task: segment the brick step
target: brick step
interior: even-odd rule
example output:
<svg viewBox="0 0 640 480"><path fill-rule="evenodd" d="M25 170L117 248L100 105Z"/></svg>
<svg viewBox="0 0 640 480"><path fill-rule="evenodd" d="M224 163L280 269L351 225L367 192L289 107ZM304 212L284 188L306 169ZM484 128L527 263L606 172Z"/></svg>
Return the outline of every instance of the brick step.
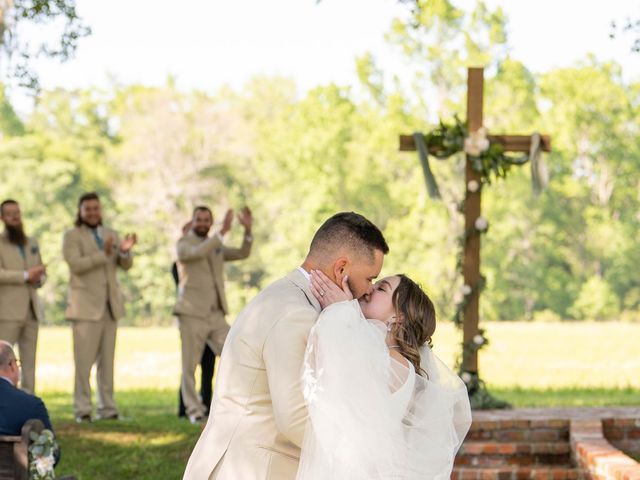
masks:
<svg viewBox="0 0 640 480"><path fill-rule="evenodd" d="M569 442L536 442L532 443L510 442L465 441L460 450L455 460L455 464L461 466L469 466L498 467L510 465L552 465L556 466L563 465L569 466L571 462L571 450Z"/></svg>
<svg viewBox="0 0 640 480"><path fill-rule="evenodd" d="M467 436L467 440L476 441L486 441L491 440L501 442L547 442L568 441L569 437L569 420L551 419L553 420L488 420L474 421Z"/></svg>
<svg viewBox="0 0 640 480"><path fill-rule="evenodd" d="M587 471L581 469L566 467L519 467L508 466L496 468L466 467L454 467L450 480L589 480L590 477Z"/></svg>

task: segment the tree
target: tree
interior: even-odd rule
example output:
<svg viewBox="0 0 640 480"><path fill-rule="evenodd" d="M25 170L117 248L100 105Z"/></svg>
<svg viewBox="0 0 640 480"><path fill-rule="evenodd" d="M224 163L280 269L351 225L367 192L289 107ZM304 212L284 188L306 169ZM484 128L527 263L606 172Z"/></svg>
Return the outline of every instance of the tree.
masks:
<svg viewBox="0 0 640 480"><path fill-rule="evenodd" d="M30 64L35 59L42 56L65 61L74 56L80 38L90 35L90 28L83 24L77 13L74 0L0 0L0 62L4 62L3 73L10 78L16 78L20 85L36 91L39 89L39 77ZM40 35L43 25L54 26L62 23L62 31L56 36L57 40L53 42L42 40L32 44L26 38L38 37L34 32L36 24Z"/></svg>
<svg viewBox="0 0 640 480"><path fill-rule="evenodd" d="M640 53L640 19L633 19L627 16L622 22L612 21L611 24L610 38L613 39L620 35L626 35L631 34L634 38L631 45L630 50L636 53Z"/></svg>

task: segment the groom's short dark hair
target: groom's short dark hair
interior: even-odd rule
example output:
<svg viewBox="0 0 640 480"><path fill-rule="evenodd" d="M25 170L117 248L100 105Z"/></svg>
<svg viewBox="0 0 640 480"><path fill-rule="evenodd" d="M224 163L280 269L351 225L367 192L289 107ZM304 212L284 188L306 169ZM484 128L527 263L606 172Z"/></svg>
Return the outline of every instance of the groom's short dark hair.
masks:
<svg viewBox="0 0 640 480"><path fill-rule="evenodd" d="M372 258L374 250L379 250L384 254L388 254L389 248L380 229L363 216L354 212L342 212L334 215L324 222L313 237L310 247L310 253L329 253L345 247L357 252L363 253Z"/></svg>

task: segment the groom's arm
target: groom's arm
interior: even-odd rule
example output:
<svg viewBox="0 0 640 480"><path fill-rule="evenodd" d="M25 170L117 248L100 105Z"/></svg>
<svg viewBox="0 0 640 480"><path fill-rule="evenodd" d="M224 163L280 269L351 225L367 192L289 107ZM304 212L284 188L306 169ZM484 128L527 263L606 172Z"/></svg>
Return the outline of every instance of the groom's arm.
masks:
<svg viewBox="0 0 640 480"><path fill-rule="evenodd" d="M317 312L310 308L301 308L284 314L276 323L268 335L264 345L263 354L277 429L294 444L301 448L308 413L305 405L302 391L301 372L309 332L317 317Z"/></svg>

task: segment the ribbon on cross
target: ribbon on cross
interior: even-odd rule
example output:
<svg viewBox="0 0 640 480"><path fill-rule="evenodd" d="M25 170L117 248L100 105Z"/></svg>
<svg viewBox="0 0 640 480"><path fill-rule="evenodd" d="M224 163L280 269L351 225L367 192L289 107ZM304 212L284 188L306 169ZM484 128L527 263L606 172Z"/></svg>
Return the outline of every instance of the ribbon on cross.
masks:
<svg viewBox="0 0 640 480"><path fill-rule="evenodd" d="M521 165L529 161L531 166L532 189L537 197L548 184L548 171L542 157L543 148L542 137L538 132L532 133L529 155L510 160L511 164ZM436 180L430 167L429 158L429 150L424 135L419 132L414 132L413 137L423 171L426 187L430 198L435 199L440 199L441 195Z"/></svg>
<svg viewBox="0 0 640 480"><path fill-rule="evenodd" d="M539 132L534 132L531 137L531 142L529 155L529 159L531 167L532 188L535 195L539 195L548 183L548 171L545 164L542 159L542 138Z"/></svg>
<svg viewBox="0 0 640 480"><path fill-rule="evenodd" d="M413 137L422 167L426 185L429 196L433 199L440 199L441 197L438 186L429 164L429 154L425 139L423 134L419 132L414 132Z"/></svg>

